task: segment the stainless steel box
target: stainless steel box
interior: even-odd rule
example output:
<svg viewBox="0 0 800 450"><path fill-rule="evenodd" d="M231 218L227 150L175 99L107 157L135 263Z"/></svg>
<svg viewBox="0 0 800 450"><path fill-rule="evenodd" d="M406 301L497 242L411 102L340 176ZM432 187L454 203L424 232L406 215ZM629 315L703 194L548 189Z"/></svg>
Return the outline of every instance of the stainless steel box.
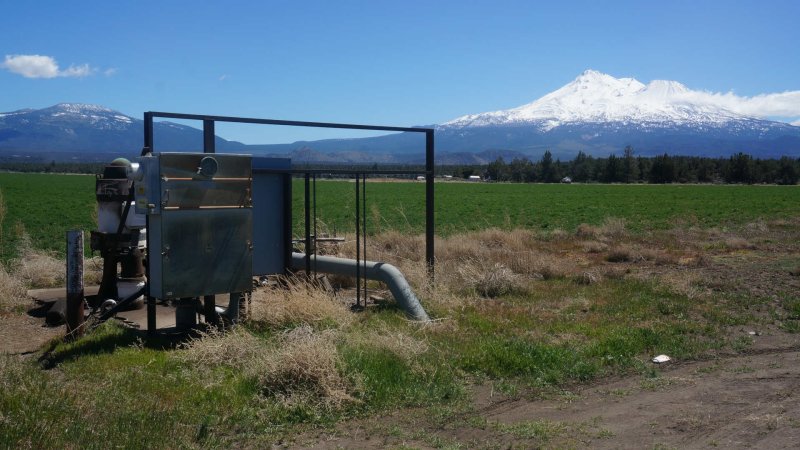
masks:
<svg viewBox="0 0 800 450"><path fill-rule="evenodd" d="M244 155L191 153L162 153L143 158L144 176L136 190L138 206L140 199L146 201L148 218L148 252L150 295L159 298L197 297L207 295L249 291L252 286L252 258L253 248L252 225L252 180L251 157Z"/></svg>
<svg viewBox="0 0 800 450"><path fill-rule="evenodd" d="M151 295L158 298L197 297L207 295L249 291L252 287L252 213L250 209L231 209L227 210L167 210L150 218L151 242L150 261Z"/></svg>

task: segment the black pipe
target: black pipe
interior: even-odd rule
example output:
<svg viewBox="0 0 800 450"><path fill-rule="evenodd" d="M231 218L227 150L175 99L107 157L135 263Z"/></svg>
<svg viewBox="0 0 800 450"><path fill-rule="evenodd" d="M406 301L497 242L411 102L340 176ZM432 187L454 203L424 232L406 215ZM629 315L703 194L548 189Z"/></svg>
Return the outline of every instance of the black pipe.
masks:
<svg viewBox="0 0 800 450"><path fill-rule="evenodd" d="M430 130L426 132L426 233L426 259L429 279L432 283L434 276L434 182L434 131Z"/></svg>
<svg viewBox="0 0 800 450"><path fill-rule="evenodd" d="M366 306L368 300L367 289L366 267L367 259L367 222L366 199L366 180L367 182L366 174L363 174L362 187L362 210L363 214L362 219L362 223L363 249L364 271L365 276L364 281L364 305Z"/></svg>
<svg viewBox="0 0 800 450"><path fill-rule="evenodd" d="M359 229L360 217L359 190L360 192L359 185L360 175L356 172L355 193L355 219L356 241L356 292L357 296L356 301L356 307L360 307L361 281L361 274L360 259L361 255L360 250L360 236Z"/></svg>
<svg viewBox="0 0 800 450"><path fill-rule="evenodd" d="M307 172L304 177L304 212L305 244L306 264L305 270L307 275L311 276L311 242L310 219L310 176Z"/></svg>

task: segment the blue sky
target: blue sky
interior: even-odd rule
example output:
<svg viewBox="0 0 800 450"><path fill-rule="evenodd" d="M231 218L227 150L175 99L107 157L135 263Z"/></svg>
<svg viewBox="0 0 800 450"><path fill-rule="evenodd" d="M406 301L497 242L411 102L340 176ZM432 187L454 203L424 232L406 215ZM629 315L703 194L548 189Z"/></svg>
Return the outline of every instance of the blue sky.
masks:
<svg viewBox="0 0 800 450"><path fill-rule="evenodd" d="M300 120L346 122L404 126L440 123L465 114L516 107L565 85L589 67L617 77L634 77L645 83L653 79L678 80L693 89L749 96L800 90L800 1L465 1L149 1L5 1L0 16L0 63L5 56L5 70L0 70L0 111L45 107L62 102L97 103L139 118L148 110ZM339 135L327 130L272 129L250 126L217 129L221 136L249 143L279 142ZM40 55L48 60L8 60L18 55ZM39 64L34 74L26 64Z"/></svg>

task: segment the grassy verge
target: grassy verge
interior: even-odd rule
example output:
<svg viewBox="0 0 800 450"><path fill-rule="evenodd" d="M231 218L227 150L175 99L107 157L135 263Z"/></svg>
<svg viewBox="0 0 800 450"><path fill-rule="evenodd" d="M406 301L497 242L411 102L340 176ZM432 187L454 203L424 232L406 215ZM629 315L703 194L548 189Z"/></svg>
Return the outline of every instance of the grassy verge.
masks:
<svg viewBox="0 0 800 450"><path fill-rule="evenodd" d="M747 330L800 333L798 191L795 187L728 186L579 186L444 184L437 186L438 224L436 285L428 286L423 259L422 218L420 183L375 183L368 187L370 218L370 259L389 261L403 271L436 321L424 325L407 322L392 301L379 301L360 314L350 312L347 290L334 295L295 280L288 289L260 290L254 296L251 320L234 332L210 334L183 342L150 340L135 331L110 323L72 343L53 341L40 355L0 356L0 443L9 447L61 448L82 447L260 447L290 441L305 431L331 427L344 420L409 410L438 427L470 411L474 386L491 385L507 396L540 396L611 375L656 373L648 359L661 352L680 360L746 351L754 343ZM0 320L8 328L25 312L24 289L63 283L63 264L57 256L65 228L91 228L93 197L90 177L0 174L4 203L0 216L4 266L0 266ZM320 182L320 218L340 232L349 230L352 182ZM487 422L483 426L502 434L546 442L551 435L568 432L560 424L532 422L509 427ZM323 252L351 257L356 253L351 239L343 245L324 248ZM381 285L370 284L371 292L390 298ZM430 440L428 445L440 447L458 443ZM40 198L60 199L46 205Z"/></svg>
<svg viewBox="0 0 800 450"><path fill-rule="evenodd" d="M656 371L648 359L661 352L679 360L745 350L754 342L741 328L797 333L800 303L795 290L800 222L790 220L751 223L732 230L685 228L629 234L625 220L607 220L599 224L577 226L574 231L485 230L440 239L436 285L427 286L421 252L421 237L388 232L371 239L370 255L397 264L413 284L436 322L422 325L406 321L393 302L383 300L360 314L350 313L346 290L337 297L294 279L288 289L263 289L255 293L249 323L232 332L209 334L182 342L150 341L138 332L110 323L72 343L53 341L38 358L2 357L0 375L0 442L13 447L202 447L263 446L290 441L303 431L333 427L340 421L413 408L434 424L444 424L470 411L472 386L490 384L508 396L539 396L611 375L638 374L649 377ZM555 424L533 422L511 427L483 424L504 435L546 442L550 435L566 432ZM347 255L355 251L349 244L325 251ZM430 440L430 446L447 446L455 443ZM382 294L380 285L371 285L372 292ZM11 271L9 280L23 272Z"/></svg>

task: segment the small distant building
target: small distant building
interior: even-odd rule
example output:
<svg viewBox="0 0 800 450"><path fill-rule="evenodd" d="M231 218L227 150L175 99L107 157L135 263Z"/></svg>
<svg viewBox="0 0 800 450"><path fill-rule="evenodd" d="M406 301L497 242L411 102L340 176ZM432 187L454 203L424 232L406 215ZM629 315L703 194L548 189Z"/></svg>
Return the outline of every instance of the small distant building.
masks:
<svg viewBox="0 0 800 450"><path fill-rule="evenodd" d="M481 177L477 175L470 175L467 180L473 182L479 182L481 181Z"/></svg>
<svg viewBox="0 0 800 450"><path fill-rule="evenodd" d="M567 176L561 179L561 183L570 184L572 183L572 181L571 177Z"/></svg>

